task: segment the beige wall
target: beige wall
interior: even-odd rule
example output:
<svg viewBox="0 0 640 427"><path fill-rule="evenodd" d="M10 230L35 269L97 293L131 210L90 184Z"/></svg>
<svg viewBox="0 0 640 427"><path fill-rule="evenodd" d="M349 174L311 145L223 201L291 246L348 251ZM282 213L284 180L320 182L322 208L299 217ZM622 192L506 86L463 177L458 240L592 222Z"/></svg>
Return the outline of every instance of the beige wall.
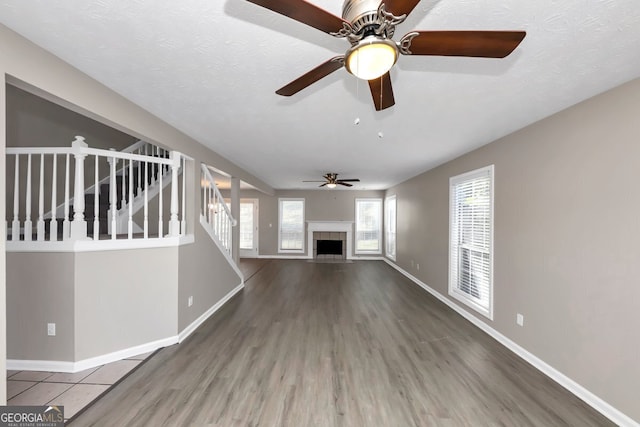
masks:
<svg viewBox="0 0 640 427"><path fill-rule="evenodd" d="M278 190L273 197L256 191L245 190L241 191L241 197L259 199L259 254L263 256L278 255L278 198L305 198L305 220L325 221L355 221L355 198L384 198L384 191L342 190L325 190Z"/></svg>
<svg viewBox="0 0 640 427"><path fill-rule="evenodd" d="M0 373L6 371L6 268L6 261L5 256L0 256ZM0 170L5 170L5 160L6 132L2 131L5 127L6 114L5 109L6 104L5 87L5 79L2 55L0 55ZM0 173L0 250L3 255L5 252L5 238L6 234L5 211L5 179L4 174ZM1 376L0 381L0 405L6 405L6 376Z"/></svg>
<svg viewBox="0 0 640 427"><path fill-rule="evenodd" d="M178 332L177 327L177 315L178 247L75 253L75 300L72 305L75 309L75 361L86 359L175 336Z"/></svg>
<svg viewBox="0 0 640 427"><path fill-rule="evenodd" d="M10 303L7 307L7 358L19 360L74 361L74 253L18 253L10 252L6 254L7 260L7 299ZM47 323L56 323L56 336L47 336Z"/></svg>
<svg viewBox="0 0 640 427"><path fill-rule="evenodd" d="M640 373L637 365L640 349L640 287L637 282L640 275L640 230L638 193L640 148L640 80L636 80L564 111L388 190L387 194L397 194L397 264L443 295L447 296L448 238L448 184L451 176L491 164L495 164L495 183L494 322L477 316L504 335L635 420L640 421L640 408L637 404ZM525 315L524 328L515 325L516 313Z"/></svg>

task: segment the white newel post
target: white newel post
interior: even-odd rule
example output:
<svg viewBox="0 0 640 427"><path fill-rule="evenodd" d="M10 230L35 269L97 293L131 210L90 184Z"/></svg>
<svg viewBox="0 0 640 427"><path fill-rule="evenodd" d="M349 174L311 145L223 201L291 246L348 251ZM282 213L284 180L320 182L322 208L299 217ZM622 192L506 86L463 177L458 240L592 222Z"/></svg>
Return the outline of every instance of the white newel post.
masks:
<svg viewBox="0 0 640 427"><path fill-rule="evenodd" d="M179 206L178 191L178 176L181 160L181 154L176 151L171 151L171 158L172 161L171 166L172 177L171 188L171 202L170 209L169 236L176 237L180 235L180 223L178 215Z"/></svg>
<svg viewBox="0 0 640 427"><path fill-rule="evenodd" d="M87 238L87 225L84 216L85 205L84 194L84 160L87 155L81 152L81 148L86 148L89 146L84 141L84 137L76 136L76 138L72 143L72 148L74 149L75 167L74 194L74 202L73 206L74 214L70 229L71 240L82 240Z"/></svg>

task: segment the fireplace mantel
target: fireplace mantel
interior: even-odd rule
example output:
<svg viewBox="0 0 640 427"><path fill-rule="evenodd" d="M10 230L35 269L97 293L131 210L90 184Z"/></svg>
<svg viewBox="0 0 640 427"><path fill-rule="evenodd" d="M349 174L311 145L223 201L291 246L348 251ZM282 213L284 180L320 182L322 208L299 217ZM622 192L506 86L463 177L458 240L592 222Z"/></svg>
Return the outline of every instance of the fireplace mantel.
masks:
<svg viewBox="0 0 640 427"><path fill-rule="evenodd" d="M311 257L313 257L313 232L346 232L346 259L352 259L352 243L353 239L352 234L354 221L307 221L307 234L308 232L307 241L308 247L307 254Z"/></svg>

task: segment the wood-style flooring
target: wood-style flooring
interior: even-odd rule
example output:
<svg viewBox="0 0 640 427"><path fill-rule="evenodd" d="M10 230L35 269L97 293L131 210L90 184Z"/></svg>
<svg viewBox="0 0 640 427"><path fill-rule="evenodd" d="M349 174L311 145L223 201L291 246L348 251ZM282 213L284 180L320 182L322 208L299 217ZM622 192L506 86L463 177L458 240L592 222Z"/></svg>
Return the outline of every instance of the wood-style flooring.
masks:
<svg viewBox="0 0 640 427"><path fill-rule="evenodd" d="M246 287L180 345L165 348L72 422L73 426L336 426L581 426L609 426L613 424L383 262L316 263L299 260L265 260L246 283Z"/></svg>

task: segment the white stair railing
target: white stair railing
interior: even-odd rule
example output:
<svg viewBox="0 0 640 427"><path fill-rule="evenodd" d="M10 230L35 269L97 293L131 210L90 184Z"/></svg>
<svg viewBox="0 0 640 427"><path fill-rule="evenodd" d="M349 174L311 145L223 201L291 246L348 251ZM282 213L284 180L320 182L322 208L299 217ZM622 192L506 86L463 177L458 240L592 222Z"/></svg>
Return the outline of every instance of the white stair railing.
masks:
<svg viewBox="0 0 640 427"><path fill-rule="evenodd" d="M127 153L89 148L82 137L77 136L70 147L32 147L24 148L6 147L7 165L14 167L12 188L13 194L13 216L7 238L13 242L34 240L34 225L31 218L32 199L38 202L38 216L35 229L35 242L101 239L100 229L110 231L102 239L145 239L184 236L186 227L184 173L182 192L178 186L178 174L185 164L184 156L177 152L171 152L168 158L156 148L147 148L145 154ZM162 183L162 174L168 170L173 176L170 215L171 220L164 224L162 214L163 209L161 196L152 201L157 203L159 215L158 222L147 220L151 198L148 193L143 198L144 217L142 235L135 235L131 227L125 236L118 234L113 222L118 209L117 202L118 190L130 197L124 201L129 205L129 221L133 220L132 202L134 185L147 190L157 182ZM109 216L100 217L100 171L107 172ZM57 205L58 183L64 181L64 210L61 234L58 226ZM86 191L85 172L85 160L87 156L94 169L92 191ZM93 194L93 218L85 218L85 198L86 194ZM44 214L46 201L50 202L51 210L48 219ZM64 175L59 177L58 170L62 171L59 162L64 162ZM150 231L150 223L157 225L157 230ZM70 184L73 183L73 198L70 198ZM32 188L32 182L38 182L38 189ZM162 229L169 229L169 234L165 236ZM73 217L70 222L70 209L73 208ZM49 220L48 234L45 224ZM181 197L182 205L177 202ZM111 220L111 227L106 226ZM119 171L117 164L122 165ZM132 179L136 174L138 179ZM117 182L118 176L122 182Z"/></svg>
<svg viewBox="0 0 640 427"><path fill-rule="evenodd" d="M215 183L213 178L209 170L205 165L201 165L201 177L202 201L201 223L205 223L213 236L227 253L228 255L232 254L232 228L238 224L231 214L231 212Z"/></svg>

